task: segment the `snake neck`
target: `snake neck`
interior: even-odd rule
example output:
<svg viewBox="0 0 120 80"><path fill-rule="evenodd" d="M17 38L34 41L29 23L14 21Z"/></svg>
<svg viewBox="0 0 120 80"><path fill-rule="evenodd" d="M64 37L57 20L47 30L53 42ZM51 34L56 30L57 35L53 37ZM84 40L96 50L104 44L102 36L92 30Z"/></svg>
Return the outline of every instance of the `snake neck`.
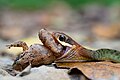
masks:
<svg viewBox="0 0 120 80"><path fill-rule="evenodd" d="M86 59L92 59L91 54L95 53L91 50L84 47L80 45L79 45L77 49L76 47L76 52L77 50L76 54L79 54L77 55Z"/></svg>
<svg viewBox="0 0 120 80"><path fill-rule="evenodd" d="M77 46L76 44L74 48L70 48L72 49L70 50L62 56L56 60L59 61L63 61L61 62L70 61L70 62L73 61L71 62L78 61L85 61L83 60L87 61L85 60L91 60L92 59L90 55L91 52L93 52L89 50L80 45L77 44Z"/></svg>

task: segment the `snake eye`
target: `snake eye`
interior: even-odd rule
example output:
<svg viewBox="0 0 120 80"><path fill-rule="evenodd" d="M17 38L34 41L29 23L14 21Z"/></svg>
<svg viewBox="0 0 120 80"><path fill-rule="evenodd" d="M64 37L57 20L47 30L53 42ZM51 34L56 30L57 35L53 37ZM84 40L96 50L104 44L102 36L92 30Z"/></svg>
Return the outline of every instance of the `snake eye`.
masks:
<svg viewBox="0 0 120 80"><path fill-rule="evenodd" d="M65 41L66 39L67 38L63 35L60 35L59 38L60 41Z"/></svg>

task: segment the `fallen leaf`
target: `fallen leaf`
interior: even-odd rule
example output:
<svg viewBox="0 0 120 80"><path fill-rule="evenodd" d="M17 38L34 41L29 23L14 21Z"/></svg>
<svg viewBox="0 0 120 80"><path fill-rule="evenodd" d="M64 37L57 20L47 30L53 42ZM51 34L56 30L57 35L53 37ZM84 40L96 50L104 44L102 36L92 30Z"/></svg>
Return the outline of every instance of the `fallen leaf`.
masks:
<svg viewBox="0 0 120 80"><path fill-rule="evenodd" d="M114 80L115 79L120 80L120 64L119 63L105 62L60 62L62 63L58 62L56 64L57 67L64 68L71 68L69 69L75 68L79 69L84 75L90 79L96 80L100 79L98 80L103 80L103 79L107 80L111 80L109 79Z"/></svg>

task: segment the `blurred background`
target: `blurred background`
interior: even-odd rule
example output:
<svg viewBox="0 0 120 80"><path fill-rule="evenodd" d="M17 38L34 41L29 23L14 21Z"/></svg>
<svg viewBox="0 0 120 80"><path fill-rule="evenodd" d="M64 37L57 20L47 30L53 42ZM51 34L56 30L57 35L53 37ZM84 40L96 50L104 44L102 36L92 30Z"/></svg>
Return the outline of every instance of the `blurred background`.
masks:
<svg viewBox="0 0 120 80"><path fill-rule="evenodd" d="M38 33L40 29L45 28L50 32L57 31L63 32L69 35L70 36L81 45L91 49L95 49L106 48L115 49L120 51L120 0L0 0L0 76L0 80L6 80L1 78L5 76L1 76L2 72L1 71L1 66L8 64L12 65L17 55L22 52L22 48L14 48L10 49L10 50L6 48L6 45L19 40L24 41L29 45L37 43L41 43L38 36ZM70 80L65 78L67 75L67 72L53 68L53 71L50 67L46 67L42 66L44 67L40 69L42 70L37 70L35 73L35 78L33 78L33 80L37 80L41 79L46 80L54 80L55 75L60 79L62 78L66 80ZM76 75L72 77L76 78L74 79L70 79L73 80L80 80L80 76L76 77ZM32 77L26 77L27 79L32 80L31 78L34 77L32 74ZM41 77L38 79L35 79L37 74ZM58 71L62 71L62 74L61 72L55 73ZM63 73L66 74L66 76L63 76ZM12 80L16 80L17 79L10 79ZM47 75L48 76L43 76L43 75ZM51 78L53 75L53 79ZM7 80L9 80L9 76ZM21 79L24 80L26 79Z"/></svg>
<svg viewBox="0 0 120 80"><path fill-rule="evenodd" d="M0 0L0 42L1 48L0 46L0 51L6 51L6 49L5 45L15 41L20 40L24 41L29 44L40 43L38 36L38 33L40 29L45 28L49 31L60 31L64 32L70 36L79 43L84 46L90 48L94 49L103 48L111 48L119 50L120 48L120 0ZM15 53L18 51L16 50L11 53Z"/></svg>

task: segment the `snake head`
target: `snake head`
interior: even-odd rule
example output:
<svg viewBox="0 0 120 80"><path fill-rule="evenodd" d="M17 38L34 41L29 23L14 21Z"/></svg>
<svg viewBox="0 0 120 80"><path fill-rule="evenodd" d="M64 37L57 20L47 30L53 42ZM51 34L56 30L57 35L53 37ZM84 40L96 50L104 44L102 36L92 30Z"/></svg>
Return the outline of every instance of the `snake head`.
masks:
<svg viewBox="0 0 120 80"><path fill-rule="evenodd" d="M59 45L60 43L63 48L61 53L62 53L64 54L55 61L56 62L68 62L79 61L88 59L89 55L88 57L86 49L73 40L73 39L64 33L60 32L53 32L52 34L55 39L55 40L59 42Z"/></svg>
<svg viewBox="0 0 120 80"><path fill-rule="evenodd" d="M52 34L56 41L57 40L62 46L71 47L74 45L78 46L77 45L79 44L73 40L73 39L64 33L60 32L53 32Z"/></svg>
<svg viewBox="0 0 120 80"><path fill-rule="evenodd" d="M60 57L60 59L65 57L69 54L77 49L77 45L78 46L80 45L76 42L70 37L64 33L60 32L53 32L52 34L55 40L59 42L59 43L63 48L61 53L65 54L64 55Z"/></svg>

